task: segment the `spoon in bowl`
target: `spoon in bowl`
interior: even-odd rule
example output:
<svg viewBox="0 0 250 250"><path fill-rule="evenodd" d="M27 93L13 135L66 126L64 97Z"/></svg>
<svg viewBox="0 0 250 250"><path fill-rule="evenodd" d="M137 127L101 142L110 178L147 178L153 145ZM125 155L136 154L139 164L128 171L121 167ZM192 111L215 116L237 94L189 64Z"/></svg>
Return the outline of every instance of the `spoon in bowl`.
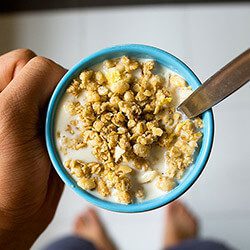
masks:
<svg viewBox="0 0 250 250"><path fill-rule="evenodd" d="M192 118L197 116L217 104L244 85L250 80L250 49L248 49L230 62L221 69L207 80L197 89L185 100L179 105L177 109L185 114L188 118Z"/></svg>

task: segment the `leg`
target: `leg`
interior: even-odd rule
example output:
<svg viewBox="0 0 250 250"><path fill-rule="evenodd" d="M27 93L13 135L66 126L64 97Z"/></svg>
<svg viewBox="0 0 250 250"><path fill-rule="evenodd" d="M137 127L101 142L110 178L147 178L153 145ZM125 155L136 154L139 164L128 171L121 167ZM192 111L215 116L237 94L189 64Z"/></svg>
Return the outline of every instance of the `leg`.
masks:
<svg viewBox="0 0 250 250"><path fill-rule="evenodd" d="M86 239L91 242L95 245L96 249L101 250L115 250L116 248L114 244L110 238L101 220L96 211L96 210L92 209L88 209L86 212L79 216L77 218L75 222L74 231L75 235L76 235L82 238Z"/></svg>
<svg viewBox="0 0 250 250"><path fill-rule="evenodd" d="M97 250L93 244L93 243L77 236L71 235L73 236L68 236L60 239L54 242L47 246L44 250Z"/></svg>
<svg viewBox="0 0 250 250"><path fill-rule="evenodd" d="M166 213L166 218L163 241L163 249L170 250L212 250L210 249L217 250L230 250L225 245L214 241L197 239L198 233L198 220L193 214L181 201L175 201L167 206Z"/></svg>
<svg viewBox="0 0 250 250"><path fill-rule="evenodd" d="M164 231L163 244L164 248L169 248L177 245L181 242L188 239L193 239L197 237L198 231L198 221L190 211L179 201L174 201L167 206L166 213L165 218L166 216L166 221Z"/></svg>
<svg viewBox="0 0 250 250"><path fill-rule="evenodd" d="M98 215L94 209L87 209L87 211L78 216L75 221L74 226L74 235L64 238L53 243L45 249L47 250L104 250L117 250L114 244L111 240L105 228Z"/></svg>
<svg viewBox="0 0 250 250"><path fill-rule="evenodd" d="M215 241L211 240L195 239L191 239L193 240L186 240L179 244L179 245L168 248L167 250L231 250L227 246L220 242Z"/></svg>

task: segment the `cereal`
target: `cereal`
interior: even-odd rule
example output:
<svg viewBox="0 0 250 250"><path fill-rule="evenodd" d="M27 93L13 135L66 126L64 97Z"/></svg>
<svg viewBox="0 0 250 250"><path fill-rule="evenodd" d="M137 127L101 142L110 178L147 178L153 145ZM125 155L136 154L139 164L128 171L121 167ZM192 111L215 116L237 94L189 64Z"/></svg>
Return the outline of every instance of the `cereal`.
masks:
<svg viewBox="0 0 250 250"><path fill-rule="evenodd" d="M136 60L123 56L123 57L105 61L98 70L90 69L84 71L72 81L65 94L71 99L64 106L64 112L70 117L64 130L56 131L56 138L59 144L59 151L65 158L64 166L77 181L78 185L87 191L94 190L103 198L113 197L120 203L128 204L138 200L147 199L147 193L144 189L144 185L152 185L163 193L171 191L176 186L176 180L180 179L185 171L193 161L193 156L202 135L201 130L203 126L202 120L198 118L191 120L184 118L182 114L177 112L175 100L178 91L191 91L184 79L175 73L171 72L168 78L155 72L155 62L148 60L144 61ZM162 171L154 167L153 157L158 156L153 153L156 147L164 149L166 170ZM87 148L91 149L91 160L82 160L74 156L75 152L81 152Z"/></svg>
<svg viewBox="0 0 250 250"><path fill-rule="evenodd" d="M149 170L147 171L141 175L139 179L138 178L139 183L145 183L152 182L155 178L157 176L157 172L153 170Z"/></svg>
<svg viewBox="0 0 250 250"><path fill-rule="evenodd" d="M150 151L150 147L146 145L142 145L142 144L137 143L133 145L133 150L136 155L140 157L145 158L147 157Z"/></svg>
<svg viewBox="0 0 250 250"><path fill-rule="evenodd" d="M171 178L166 177L162 176L160 176L159 178L158 176L157 184L156 182L157 187L163 191L171 191L173 188L175 184L173 179Z"/></svg>
<svg viewBox="0 0 250 250"><path fill-rule="evenodd" d="M96 183L94 178L90 178L90 179L83 177L82 178L78 180L77 184L82 188L86 190L91 190L96 188Z"/></svg>
<svg viewBox="0 0 250 250"><path fill-rule="evenodd" d="M131 194L127 191L119 191L118 193L117 191L116 197L118 198L118 202L126 204L132 203L132 199Z"/></svg>

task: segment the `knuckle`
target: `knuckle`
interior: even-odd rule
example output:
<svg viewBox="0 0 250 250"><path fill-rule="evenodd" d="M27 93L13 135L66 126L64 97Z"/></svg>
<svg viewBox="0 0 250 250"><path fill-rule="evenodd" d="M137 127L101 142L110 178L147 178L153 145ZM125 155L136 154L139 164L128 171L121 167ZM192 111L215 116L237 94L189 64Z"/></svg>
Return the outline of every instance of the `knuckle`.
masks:
<svg viewBox="0 0 250 250"><path fill-rule="evenodd" d="M40 56L36 56L30 60L31 66L41 72L46 72L47 74L49 73L53 73L54 76L60 76L64 75L66 70L57 64L53 61L47 58Z"/></svg>
<svg viewBox="0 0 250 250"><path fill-rule="evenodd" d="M31 63L36 64L42 66L50 66L52 64L51 60L41 56L38 56L34 57L31 61Z"/></svg>
<svg viewBox="0 0 250 250"><path fill-rule="evenodd" d="M41 56L37 56L35 57L30 60L31 65L36 69L44 71L49 71L53 69L54 64L51 60Z"/></svg>
<svg viewBox="0 0 250 250"><path fill-rule="evenodd" d="M19 49L13 51L17 56L18 54L18 57L25 59L29 59L34 57L37 55L31 50L26 48L23 48Z"/></svg>

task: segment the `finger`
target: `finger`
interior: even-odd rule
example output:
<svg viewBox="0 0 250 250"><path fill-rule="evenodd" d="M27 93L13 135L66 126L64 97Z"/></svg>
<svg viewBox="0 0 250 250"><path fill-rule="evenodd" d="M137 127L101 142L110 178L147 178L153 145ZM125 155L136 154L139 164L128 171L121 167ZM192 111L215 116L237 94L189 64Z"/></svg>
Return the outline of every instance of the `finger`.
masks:
<svg viewBox="0 0 250 250"><path fill-rule="evenodd" d="M0 92L2 92L5 88L11 81L32 58L36 56L36 54L32 51L28 49L18 49L5 54L1 56L0 57L0 66L1 64L0 71Z"/></svg>
<svg viewBox="0 0 250 250"><path fill-rule="evenodd" d="M16 102L24 103L29 106L29 104L36 105L43 108L47 103L56 85L62 77L66 72L64 68L52 61L42 57L38 56L31 59L22 69L19 73L10 83L4 90L2 93L5 97Z"/></svg>
<svg viewBox="0 0 250 250"><path fill-rule="evenodd" d="M48 186L45 203L47 203L43 205L49 210L47 211L50 216L49 220L52 220L54 216L56 210L58 206L58 204L61 198L64 188L64 184L51 165L51 171L48 180Z"/></svg>
<svg viewBox="0 0 250 250"><path fill-rule="evenodd" d="M60 178L56 172L51 165L51 170L48 182L48 188L47 192L48 202L51 202L52 204L52 206L57 206L58 203L60 199L64 189L64 184L62 180Z"/></svg>

